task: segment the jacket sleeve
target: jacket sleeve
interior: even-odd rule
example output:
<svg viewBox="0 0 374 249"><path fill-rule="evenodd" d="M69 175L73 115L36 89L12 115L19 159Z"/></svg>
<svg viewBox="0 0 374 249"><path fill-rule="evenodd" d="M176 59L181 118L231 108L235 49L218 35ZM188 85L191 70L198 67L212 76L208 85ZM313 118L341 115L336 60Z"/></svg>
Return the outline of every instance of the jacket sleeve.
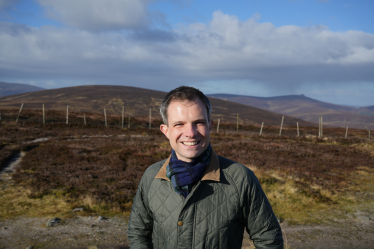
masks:
<svg viewBox="0 0 374 249"><path fill-rule="evenodd" d="M260 184L253 172L249 170L247 173L247 183L243 184L243 190L242 194L243 202L243 213L246 229L256 248L272 248L283 249L283 239L280 225L265 194L262 189Z"/></svg>
<svg viewBox="0 0 374 249"><path fill-rule="evenodd" d="M139 184L137 192L133 202L131 214L129 220L129 226L127 234L130 244L130 249L140 249L153 248L152 239L153 222L153 218L152 214L149 209L147 196L150 183L147 178L145 173Z"/></svg>

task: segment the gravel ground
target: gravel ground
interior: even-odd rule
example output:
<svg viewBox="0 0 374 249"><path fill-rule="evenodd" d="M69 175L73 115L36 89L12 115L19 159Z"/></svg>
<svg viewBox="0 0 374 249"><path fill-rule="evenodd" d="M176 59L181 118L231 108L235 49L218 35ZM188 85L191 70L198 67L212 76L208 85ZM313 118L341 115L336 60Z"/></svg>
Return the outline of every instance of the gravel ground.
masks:
<svg viewBox="0 0 374 249"><path fill-rule="evenodd" d="M345 227L340 228L329 226L283 226L283 231L286 233L288 245L292 248L337 248L345 249L360 248L374 248L374 221L371 226L365 227L356 227L353 223L349 224Z"/></svg>
<svg viewBox="0 0 374 249"><path fill-rule="evenodd" d="M72 218L62 219L59 225L52 227L47 227L46 223L50 218L36 218L20 217L13 219L0 221L0 249L11 249L25 249L30 246L35 248L87 248L96 246L98 248L128 248L128 242L126 234L127 228L127 218L116 217L100 220L96 217L86 217L78 215Z"/></svg>
<svg viewBox="0 0 374 249"><path fill-rule="evenodd" d="M127 228L127 218L121 217L112 217L107 219L99 220L98 217L87 217L77 215L71 218L62 219L59 225L52 227L47 227L46 222L50 219L46 218L36 218L20 217L13 219L0 221L0 249L25 249L30 246L36 248L87 248L114 248L121 249L129 248L126 234ZM340 223L337 223L338 227L334 226L309 225L307 226L289 226L282 223L282 226L289 248L373 248L374 242L374 222L370 220L364 222L356 217L355 221L351 221L344 226ZM246 234L243 244L243 248L253 248Z"/></svg>

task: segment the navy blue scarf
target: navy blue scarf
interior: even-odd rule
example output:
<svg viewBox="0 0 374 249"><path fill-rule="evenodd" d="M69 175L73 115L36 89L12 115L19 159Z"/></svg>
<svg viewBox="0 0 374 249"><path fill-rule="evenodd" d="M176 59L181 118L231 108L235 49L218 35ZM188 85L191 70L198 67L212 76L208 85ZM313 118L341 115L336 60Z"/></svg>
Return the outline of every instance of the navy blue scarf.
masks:
<svg viewBox="0 0 374 249"><path fill-rule="evenodd" d="M198 157L191 162L185 162L178 159L174 150L172 150L171 156L167 170L166 176L171 180L174 190L178 193L182 195L186 198L189 193L189 186L191 186L199 180L200 180L204 173L210 161L211 145L209 144L208 148Z"/></svg>

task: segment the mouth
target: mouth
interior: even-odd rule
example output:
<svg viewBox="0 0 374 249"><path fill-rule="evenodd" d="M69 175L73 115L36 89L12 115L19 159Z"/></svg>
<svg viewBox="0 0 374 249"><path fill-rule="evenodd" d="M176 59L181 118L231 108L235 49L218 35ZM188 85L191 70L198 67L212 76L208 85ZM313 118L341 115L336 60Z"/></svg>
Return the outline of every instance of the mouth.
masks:
<svg viewBox="0 0 374 249"><path fill-rule="evenodd" d="M200 143L200 141L193 141L189 142L183 142L181 143L187 146L192 146L196 145Z"/></svg>

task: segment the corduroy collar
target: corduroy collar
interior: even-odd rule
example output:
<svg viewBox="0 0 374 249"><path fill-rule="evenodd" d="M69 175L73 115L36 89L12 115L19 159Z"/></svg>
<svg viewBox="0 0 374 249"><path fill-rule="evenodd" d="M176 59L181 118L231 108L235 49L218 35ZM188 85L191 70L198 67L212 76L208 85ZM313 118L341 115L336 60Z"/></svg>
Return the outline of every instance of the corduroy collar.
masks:
<svg viewBox="0 0 374 249"><path fill-rule="evenodd" d="M204 173L204 174L201 180L203 181L206 180L210 180L219 182L220 180L220 171L219 160L217 155L214 151L212 148L210 158L210 162ZM166 173L167 172L166 168L169 163L170 159L170 155L169 157L163 165L158 173L155 177L155 178L159 179L163 179L169 181L171 180L167 178Z"/></svg>

